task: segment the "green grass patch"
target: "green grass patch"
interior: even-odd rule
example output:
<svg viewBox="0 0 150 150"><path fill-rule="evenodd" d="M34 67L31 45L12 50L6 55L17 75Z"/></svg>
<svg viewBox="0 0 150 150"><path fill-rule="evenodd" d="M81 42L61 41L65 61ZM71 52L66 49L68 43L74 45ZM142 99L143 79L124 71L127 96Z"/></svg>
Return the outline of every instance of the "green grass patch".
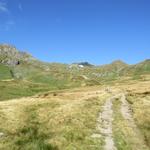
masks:
<svg viewBox="0 0 150 150"><path fill-rule="evenodd" d="M0 65L0 80L11 79L12 77L10 68L1 64Z"/></svg>
<svg viewBox="0 0 150 150"><path fill-rule="evenodd" d="M11 99L24 97L27 96L31 96L37 93L47 91L52 90L52 88L46 85L42 84L35 84L28 82L27 82L20 80L14 80L12 81L0 81L0 101Z"/></svg>

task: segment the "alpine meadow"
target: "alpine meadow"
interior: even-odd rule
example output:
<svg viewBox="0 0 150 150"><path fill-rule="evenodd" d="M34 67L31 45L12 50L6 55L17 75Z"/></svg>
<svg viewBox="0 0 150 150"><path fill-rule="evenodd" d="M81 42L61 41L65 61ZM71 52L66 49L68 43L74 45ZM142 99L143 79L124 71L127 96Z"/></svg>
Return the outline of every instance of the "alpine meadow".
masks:
<svg viewBox="0 0 150 150"><path fill-rule="evenodd" d="M29 1L23 0L0 0L0 104L0 150L150 150L150 41L150 2L147 0L73 0L33 0Z"/></svg>

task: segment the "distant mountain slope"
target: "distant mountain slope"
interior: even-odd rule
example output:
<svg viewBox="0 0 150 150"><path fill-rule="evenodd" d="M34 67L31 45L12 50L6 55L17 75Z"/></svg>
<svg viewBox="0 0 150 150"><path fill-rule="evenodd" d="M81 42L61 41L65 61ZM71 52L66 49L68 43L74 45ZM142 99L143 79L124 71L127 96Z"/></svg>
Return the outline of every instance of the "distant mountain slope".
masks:
<svg viewBox="0 0 150 150"><path fill-rule="evenodd" d="M123 69L121 73L123 75L137 75L150 73L150 59L148 59L144 61L136 64L135 65L131 65Z"/></svg>
<svg viewBox="0 0 150 150"><path fill-rule="evenodd" d="M82 76L82 75L87 76L88 79L92 78L92 81L95 77L101 79L107 77L114 77L126 75L138 74L149 73L150 71L150 61L149 59L135 65L129 65L125 63L120 60L115 61L110 64L108 64L100 66L95 66L87 62L74 63L71 65L56 63L45 63L38 60L33 57L29 54L25 52L22 52L18 50L13 46L8 45L6 44L2 44L4 45L0 45L0 64L3 65L9 66L8 70L10 70L10 74L17 78L23 78L30 79L34 81L35 81L36 76L41 76L40 78L47 76L53 76L53 78L62 80L68 80L75 77Z"/></svg>
<svg viewBox="0 0 150 150"><path fill-rule="evenodd" d="M119 60L115 61L110 64L99 66L94 66L87 62L76 63L72 64L51 63L47 63L40 61L29 54L25 52L22 52L18 50L13 46L8 45L0 45L0 101L17 98L22 97L35 95L35 94L48 91L72 88L76 87L87 86L93 86L98 85L99 87L105 85L109 86L113 84L128 82L132 80L136 82L139 80L150 81L150 60L146 60L138 64L134 65L129 65Z"/></svg>
<svg viewBox="0 0 150 150"><path fill-rule="evenodd" d="M125 63L120 60L115 61L110 64L99 66L94 66L87 62L74 63L70 65L69 64L53 63L47 63L40 61L29 54L25 52L18 51L14 46L6 45L8 44L4 44L0 46L0 91L4 90L3 91L3 97L1 94L1 100L3 99L12 98L30 95L34 94L41 91L46 91L54 89L61 89L77 87L82 86L86 86L99 85L107 83L111 83L111 82L120 80L120 78L126 78L130 77L132 79L135 75L142 76L140 75L150 74L150 61L149 59L135 65L129 65ZM16 96L14 95L16 92Z"/></svg>
<svg viewBox="0 0 150 150"><path fill-rule="evenodd" d="M123 69L129 66L129 65L120 60L115 60L117 61L114 61L110 64L103 65L98 68L103 72L109 72L112 73L110 72L118 73Z"/></svg>

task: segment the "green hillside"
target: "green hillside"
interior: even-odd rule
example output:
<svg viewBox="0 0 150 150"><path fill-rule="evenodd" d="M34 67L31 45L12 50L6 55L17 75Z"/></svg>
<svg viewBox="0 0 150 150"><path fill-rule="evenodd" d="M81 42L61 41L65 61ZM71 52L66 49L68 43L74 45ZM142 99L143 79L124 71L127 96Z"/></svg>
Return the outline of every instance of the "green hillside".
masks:
<svg viewBox="0 0 150 150"><path fill-rule="evenodd" d="M150 72L150 60L146 60L138 64L134 65L129 65L125 63L120 60L115 61L110 64L103 65L99 66L95 66L87 62L83 62L70 64L52 63L48 63L42 62L36 59L29 54L18 50L14 46L6 45L0 45L0 84L1 96L0 100L32 95L39 92L51 90L71 88L76 87L85 86L89 86L105 84L110 84L116 81L121 81L127 77L133 79L140 79L142 75L149 74Z"/></svg>

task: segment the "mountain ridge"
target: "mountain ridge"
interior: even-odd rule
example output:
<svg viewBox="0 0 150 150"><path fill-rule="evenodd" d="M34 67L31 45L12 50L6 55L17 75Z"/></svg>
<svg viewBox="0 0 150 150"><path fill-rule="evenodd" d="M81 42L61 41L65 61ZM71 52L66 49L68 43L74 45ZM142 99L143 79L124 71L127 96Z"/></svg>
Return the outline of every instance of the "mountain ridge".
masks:
<svg viewBox="0 0 150 150"><path fill-rule="evenodd" d="M4 93L1 99L8 99L12 97L14 98L23 96L32 95L39 92L46 91L54 90L85 86L101 85L106 84L110 84L116 81L119 82L125 82L132 79L141 80L147 80L147 77L142 77L150 74L150 60L148 59L139 63L135 65L129 65L120 60L113 61L112 63L98 66L90 64L89 62L80 62L71 64L53 63L49 63L43 62L35 58L31 55L25 52L17 50L14 46L6 45L0 45L0 88ZM9 81L7 84L4 82Z"/></svg>
<svg viewBox="0 0 150 150"><path fill-rule="evenodd" d="M72 65L67 64L57 63L49 63L43 62L33 57L32 55L25 52L19 50L15 47L7 44L1 44L0 47L0 63L1 65L5 65L11 68L11 74L19 71L21 72L25 72L29 75L28 70L33 73L41 71L46 72L51 72L53 69L53 72L63 72L69 74L71 75L69 76L74 76L75 74L84 75L86 75L97 74L99 73L104 75L101 76L106 76L112 74L117 74L121 75L125 74L131 74L134 72L138 72L142 73L142 71L147 72L145 71L149 72L150 70L149 65L150 67L150 59L147 59L141 62L134 65L130 65L126 63L121 60L116 60L110 63L111 64L98 65L98 66L91 64L88 62L77 62L70 64Z"/></svg>
<svg viewBox="0 0 150 150"><path fill-rule="evenodd" d="M54 63L52 62L45 62L38 59L37 59L27 52L25 51L18 50L15 46L8 44L0 44L0 56L4 55L6 55L11 58L14 59L22 60L27 61L29 61L29 59L33 60L37 60L44 63ZM88 61L78 62L71 63L74 64L86 66L99 66L99 67L101 66L113 64L111 65L129 65L129 64L119 59L117 60L115 60L108 64L106 63L107 64L94 65L90 63ZM146 59L140 62L135 64L131 64L131 65L135 65L143 62L149 62L150 60L150 59ZM2 58L0 57L0 63L4 63L1 60ZM57 62L59 64L63 64L65 63L61 63ZM6 64L7 66L7 63ZM9 66L9 63L8 64ZM11 63L10 64L11 66Z"/></svg>

